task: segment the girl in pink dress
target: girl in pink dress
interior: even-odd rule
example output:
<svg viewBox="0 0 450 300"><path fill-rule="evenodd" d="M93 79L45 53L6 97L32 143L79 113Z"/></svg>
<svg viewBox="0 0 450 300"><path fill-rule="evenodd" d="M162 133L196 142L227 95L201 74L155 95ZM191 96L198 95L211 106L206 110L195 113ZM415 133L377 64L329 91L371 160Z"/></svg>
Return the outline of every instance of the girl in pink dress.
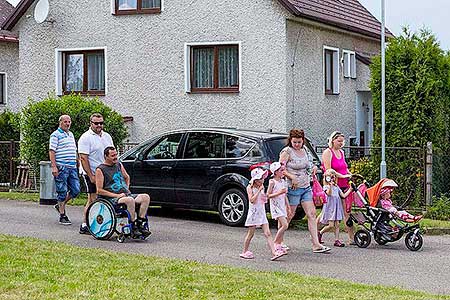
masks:
<svg viewBox="0 0 450 300"><path fill-rule="evenodd" d="M343 192L347 191L348 187L348 181L351 176L345 158L342 148L345 144L345 137L341 132L335 131L329 136L328 140L328 144L329 148L324 151L322 155L322 166L324 170L333 169L335 170L337 179L337 185ZM346 199L343 200L344 214L344 222L346 230L348 233L349 244L354 245L353 231L353 227L348 227L346 224L350 214L351 205L346 205Z"/></svg>
<svg viewBox="0 0 450 300"><path fill-rule="evenodd" d="M267 192L267 196L270 202L270 209L271 215L273 219L277 220L278 224L278 230L276 235L274 239L275 249L282 252L287 253L287 249L283 249L282 245L284 234L288 227L287 216L291 214L289 203L287 197L287 184L284 178L283 174L284 168L280 162L275 162L270 165L270 170L273 175L273 179L270 179L268 188Z"/></svg>
<svg viewBox="0 0 450 300"><path fill-rule="evenodd" d="M248 259L253 259L254 257L253 253L249 249L250 243L257 227L262 227L263 231L272 254L271 261L275 260L284 255L284 252L276 251L272 238L265 210L265 203L267 203L267 197L264 191L264 180L269 173L260 168L256 168L251 171L251 179L247 188L247 193L249 201L249 205L247 217L245 224L248 230L244 243L244 247L243 251L240 255L241 258Z"/></svg>

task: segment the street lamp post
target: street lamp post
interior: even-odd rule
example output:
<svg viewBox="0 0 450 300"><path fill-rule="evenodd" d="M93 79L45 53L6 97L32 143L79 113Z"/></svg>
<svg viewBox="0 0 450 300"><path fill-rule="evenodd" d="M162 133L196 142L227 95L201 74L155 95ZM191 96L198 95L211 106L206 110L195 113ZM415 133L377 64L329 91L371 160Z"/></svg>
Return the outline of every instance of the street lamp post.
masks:
<svg viewBox="0 0 450 300"><path fill-rule="evenodd" d="M380 168L380 178L385 178L387 171L387 167L385 159L385 0L381 0L381 78L381 96L382 100L381 107L381 120L382 124L381 137L381 151L382 149Z"/></svg>

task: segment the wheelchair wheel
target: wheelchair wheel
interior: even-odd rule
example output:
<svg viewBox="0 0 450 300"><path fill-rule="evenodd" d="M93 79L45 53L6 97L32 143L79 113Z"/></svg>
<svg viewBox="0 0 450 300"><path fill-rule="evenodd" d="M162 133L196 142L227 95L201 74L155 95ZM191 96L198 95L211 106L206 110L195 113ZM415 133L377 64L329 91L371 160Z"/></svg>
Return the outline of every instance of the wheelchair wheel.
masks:
<svg viewBox="0 0 450 300"><path fill-rule="evenodd" d="M361 229L357 231L354 236L354 241L358 247L363 248L364 248L368 247L371 242L371 238L370 234L367 230L363 229Z"/></svg>
<svg viewBox="0 0 450 300"><path fill-rule="evenodd" d="M406 234L405 239L405 244L408 249L412 251L416 251L420 250L423 244L423 239L421 234L419 233L410 232Z"/></svg>
<svg viewBox="0 0 450 300"><path fill-rule="evenodd" d="M100 199L93 203L88 207L87 214L88 228L90 232L96 239L103 240L107 240L114 234L117 220L115 214L114 209L108 200Z"/></svg>

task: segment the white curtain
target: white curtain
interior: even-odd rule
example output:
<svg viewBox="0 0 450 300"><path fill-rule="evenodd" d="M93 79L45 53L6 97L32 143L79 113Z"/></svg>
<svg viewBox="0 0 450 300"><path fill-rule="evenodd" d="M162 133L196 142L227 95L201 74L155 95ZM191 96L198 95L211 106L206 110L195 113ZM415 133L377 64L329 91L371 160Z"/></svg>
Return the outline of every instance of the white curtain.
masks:
<svg viewBox="0 0 450 300"><path fill-rule="evenodd" d="M88 73L88 91L105 91L105 74L104 53L93 53L87 55Z"/></svg>

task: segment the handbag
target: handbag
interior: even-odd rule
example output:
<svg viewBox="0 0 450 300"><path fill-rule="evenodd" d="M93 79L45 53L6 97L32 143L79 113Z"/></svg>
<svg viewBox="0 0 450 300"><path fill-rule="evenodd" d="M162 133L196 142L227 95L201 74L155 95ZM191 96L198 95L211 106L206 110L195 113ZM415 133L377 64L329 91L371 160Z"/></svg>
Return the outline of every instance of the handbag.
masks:
<svg viewBox="0 0 450 300"><path fill-rule="evenodd" d="M320 183L317 179L316 175L313 176L312 191L314 204L319 207L326 203L327 201L326 195Z"/></svg>

